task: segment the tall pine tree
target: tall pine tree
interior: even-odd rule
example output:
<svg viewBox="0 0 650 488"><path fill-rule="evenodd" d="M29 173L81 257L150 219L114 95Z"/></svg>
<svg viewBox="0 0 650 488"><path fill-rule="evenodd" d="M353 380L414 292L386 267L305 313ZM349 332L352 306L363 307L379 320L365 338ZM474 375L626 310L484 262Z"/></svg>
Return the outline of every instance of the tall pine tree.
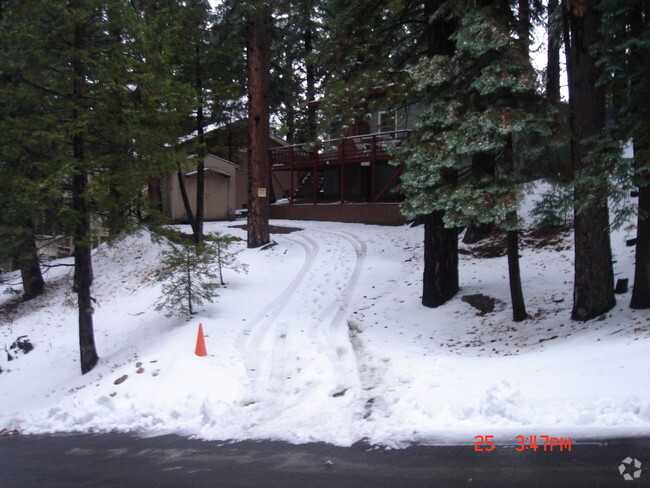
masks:
<svg viewBox="0 0 650 488"><path fill-rule="evenodd" d="M270 65L271 55L271 8L262 0L248 6L247 14L248 30L247 49L248 71L248 159L249 163L248 214L248 236L247 243L249 248L261 247L269 242L269 226L270 186L268 142L269 138Z"/></svg>
<svg viewBox="0 0 650 488"><path fill-rule="evenodd" d="M406 154L402 183L406 196L404 207L408 216L428 215L434 212L444 212L445 225L449 228L498 221L508 232L509 259L514 320L522 320L526 315L519 277L517 229L519 225L516 213L528 167L540 159L558 124L557 110L546 104L539 92L523 39L512 36L518 26L507 1L487 1L446 3L435 15L453 20L458 26L451 37L457 43L453 55L426 57L411 72L418 89L428 94L427 104L419 119L417 135Z"/></svg>
<svg viewBox="0 0 650 488"><path fill-rule="evenodd" d="M603 0L599 6L602 13L601 42L598 49L600 66L602 66L602 82L611 94L610 98L616 121L608 127L608 136L622 144L632 141L634 152L633 183L638 187L638 207L635 275L630 306L639 309L650 308L650 119L650 97L646 96L650 89L650 33L649 25L650 6L646 0Z"/></svg>
<svg viewBox="0 0 650 488"><path fill-rule="evenodd" d="M451 56L455 49L455 40L450 37L455 28L454 19L439 13L449 5L444 0L359 2L350 3L333 0L326 7L326 25L330 31L321 61L329 72L323 80L326 93L325 113L329 113L330 126L338 130L352 123L365 123L365 114L377 109L385 110L415 103L426 106L431 95L428 89L411 90L405 75L407 68L416 64L421 58L430 59L437 56ZM458 265L458 229L444 226L444 211L436 210L422 216L425 230L424 244L423 305L431 307L439 306L451 298L459 290ZM385 97L372 99L367 95L374 87L389 87ZM444 176L451 182L457 177L453 169Z"/></svg>
<svg viewBox="0 0 650 488"><path fill-rule="evenodd" d="M107 221L113 230L119 229L126 220L116 209L137 206L141 190L149 175L149 165L169 139L160 135L160 125L153 123L147 128L144 120L157 120L155 114L166 110L163 103L152 103L153 97L143 96L149 77L143 73L140 38L142 24L133 3L120 0L71 0L67 2L48 1L39 2L38 9L33 1L4 3L12 17L3 17L3 26L11 29L13 46L2 52L2 65L9 68L3 78L2 90L6 90L5 80L12 85L12 110L23 109L19 117L3 117L2 124L11 145L10 161L14 166L14 175L23 179L34 177L34 185L41 188L41 194L28 209L25 218L40 217L44 210L74 240L74 276L73 289L77 297L81 372L88 373L98 361L94 338L92 285L93 281L92 252L98 227ZM25 208L17 200L10 202L9 216ZM157 99L168 102L174 98L162 96ZM143 109L148 105L151 109L147 115Z"/></svg>
<svg viewBox="0 0 650 488"><path fill-rule="evenodd" d="M0 12L0 98L3 102L0 106L0 198L3 211L0 217L0 257L8 266L20 269L23 287L23 298L27 300L41 294L44 289L44 281L41 273L35 238L36 227L40 216L48 204L48 199L55 199L60 185L57 180L58 166L50 161L43 161L41 156L54 141L56 130L54 108L29 86L24 83L25 74L33 67L37 46L33 45L29 53L24 53L24 46L21 42L29 28L25 26L25 5L17 1L3 2ZM31 122L36 118L42 123L35 125Z"/></svg>
<svg viewBox="0 0 650 488"><path fill-rule="evenodd" d="M615 305L612 256L609 233L608 188L607 173L602 171L602 156L597 153L597 142L605 126L605 88L599 83L600 75L593 52L599 40L601 23L601 14L593 3L582 0L563 0L562 5L565 26L564 35L569 91L571 138L571 157L574 174L574 192L575 208L574 215L575 261L574 293L572 319L585 321L605 313Z"/></svg>

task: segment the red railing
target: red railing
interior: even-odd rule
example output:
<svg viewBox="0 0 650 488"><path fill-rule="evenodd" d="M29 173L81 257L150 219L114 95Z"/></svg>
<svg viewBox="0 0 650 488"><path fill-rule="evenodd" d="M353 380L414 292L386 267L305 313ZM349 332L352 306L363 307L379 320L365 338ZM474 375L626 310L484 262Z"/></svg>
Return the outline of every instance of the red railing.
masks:
<svg viewBox="0 0 650 488"><path fill-rule="evenodd" d="M314 143L308 143L272 148L270 152L270 162L272 170L278 171L298 169L302 167L317 165L330 165L354 163L368 164L387 161L392 159L394 150L406 141L412 132L403 130L397 131L358 135L339 139L333 139L321 141Z"/></svg>

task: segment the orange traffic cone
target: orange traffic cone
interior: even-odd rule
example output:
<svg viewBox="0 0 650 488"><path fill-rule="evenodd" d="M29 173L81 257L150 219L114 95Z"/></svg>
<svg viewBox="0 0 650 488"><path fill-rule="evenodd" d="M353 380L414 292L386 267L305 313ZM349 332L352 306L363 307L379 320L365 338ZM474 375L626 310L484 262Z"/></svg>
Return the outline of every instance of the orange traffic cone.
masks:
<svg viewBox="0 0 650 488"><path fill-rule="evenodd" d="M199 324L197 340L196 348L195 353L198 356L207 356L207 353L205 341L202 324Z"/></svg>

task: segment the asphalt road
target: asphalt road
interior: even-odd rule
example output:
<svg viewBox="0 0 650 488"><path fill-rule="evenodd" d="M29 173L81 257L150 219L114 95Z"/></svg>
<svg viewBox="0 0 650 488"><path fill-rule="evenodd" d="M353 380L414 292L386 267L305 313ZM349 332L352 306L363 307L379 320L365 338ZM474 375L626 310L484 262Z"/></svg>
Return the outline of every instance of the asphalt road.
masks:
<svg viewBox="0 0 650 488"><path fill-rule="evenodd" d="M321 444L292 445L278 442L207 442L175 436L143 438L120 434L103 435L0 436L0 488L75 488L79 487L108 488L242 488L374 488L503 487L589 487L650 487L650 438L621 439L572 445L572 451L517 451L514 445L497 445L493 451L476 452L473 445L455 446L415 446L399 450L379 449L363 444L342 448ZM642 462L641 477L629 481L624 480L617 467L629 456Z"/></svg>

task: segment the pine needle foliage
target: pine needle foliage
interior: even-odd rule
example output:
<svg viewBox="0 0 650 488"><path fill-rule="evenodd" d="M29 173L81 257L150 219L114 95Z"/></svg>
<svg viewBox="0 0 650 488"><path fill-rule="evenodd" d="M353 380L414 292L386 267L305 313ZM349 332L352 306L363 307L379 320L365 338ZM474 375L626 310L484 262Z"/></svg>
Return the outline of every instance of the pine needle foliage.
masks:
<svg viewBox="0 0 650 488"><path fill-rule="evenodd" d="M573 189L571 185L553 184L533 206L530 213L533 220L534 227L540 230L545 231L557 230L568 225L572 222L573 212Z"/></svg>
<svg viewBox="0 0 650 488"><path fill-rule="evenodd" d="M219 279L222 286L226 284L223 278L223 269L229 269L238 273L241 272L248 273L248 265L239 261L236 256L243 250L232 250L232 245L238 240L236 237L218 232L211 232L206 237L207 242L214 247L216 254L215 259L215 263L218 269Z"/></svg>
<svg viewBox="0 0 650 488"><path fill-rule="evenodd" d="M218 296L216 290L220 287L218 273L214 265L217 255L217 247L211 243L207 242L195 243L188 240L180 243L169 242L169 247L162 251L162 266L155 274L155 278L163 283L162 288L162 294L155 306L156 311L165 311L165 316L186 316L195 314L195 308L206 302L212 303Z"/></svg>
<svg viewBox="0 0 650 488"><path fill-rule="evenodd" d="M436 211L445 211L445 226L452 227L497 221L505 228L518 228L517 219L506 219L507 215L516 210L522 195L522 185L562 133L560 109L544 100L535 72L521 43L513 34L510 11L497 2L482 8L440 10L437 15L451 15L458 27L453 36L456 46L454 55L425 57L409 71L417 91L425 94L426 102L418 123L416 136L405 153L397 160L406 164L402 176L402 188L406 196L403 211L407 217L413 218Z"/></svg>
<svg viewBox="0 0 650 488"><path fill-rule="evenodd" d="M233 249L238 237L218 232L206 233L204 241L197 243L191 240L190 236L166 229L158 229L159 234L151 234L154 241L164 243L167 247L162 252L162 267L154 273L156 280L162 282L162 293L155 306L156 311L165 311L166 316L188 316L196 313L196 308L206 302L212 303L218 296L217 289L226 284L223 275L224 270L247 273L249 269L248 265L238 260L238 254L242 251Z"/></svg>

